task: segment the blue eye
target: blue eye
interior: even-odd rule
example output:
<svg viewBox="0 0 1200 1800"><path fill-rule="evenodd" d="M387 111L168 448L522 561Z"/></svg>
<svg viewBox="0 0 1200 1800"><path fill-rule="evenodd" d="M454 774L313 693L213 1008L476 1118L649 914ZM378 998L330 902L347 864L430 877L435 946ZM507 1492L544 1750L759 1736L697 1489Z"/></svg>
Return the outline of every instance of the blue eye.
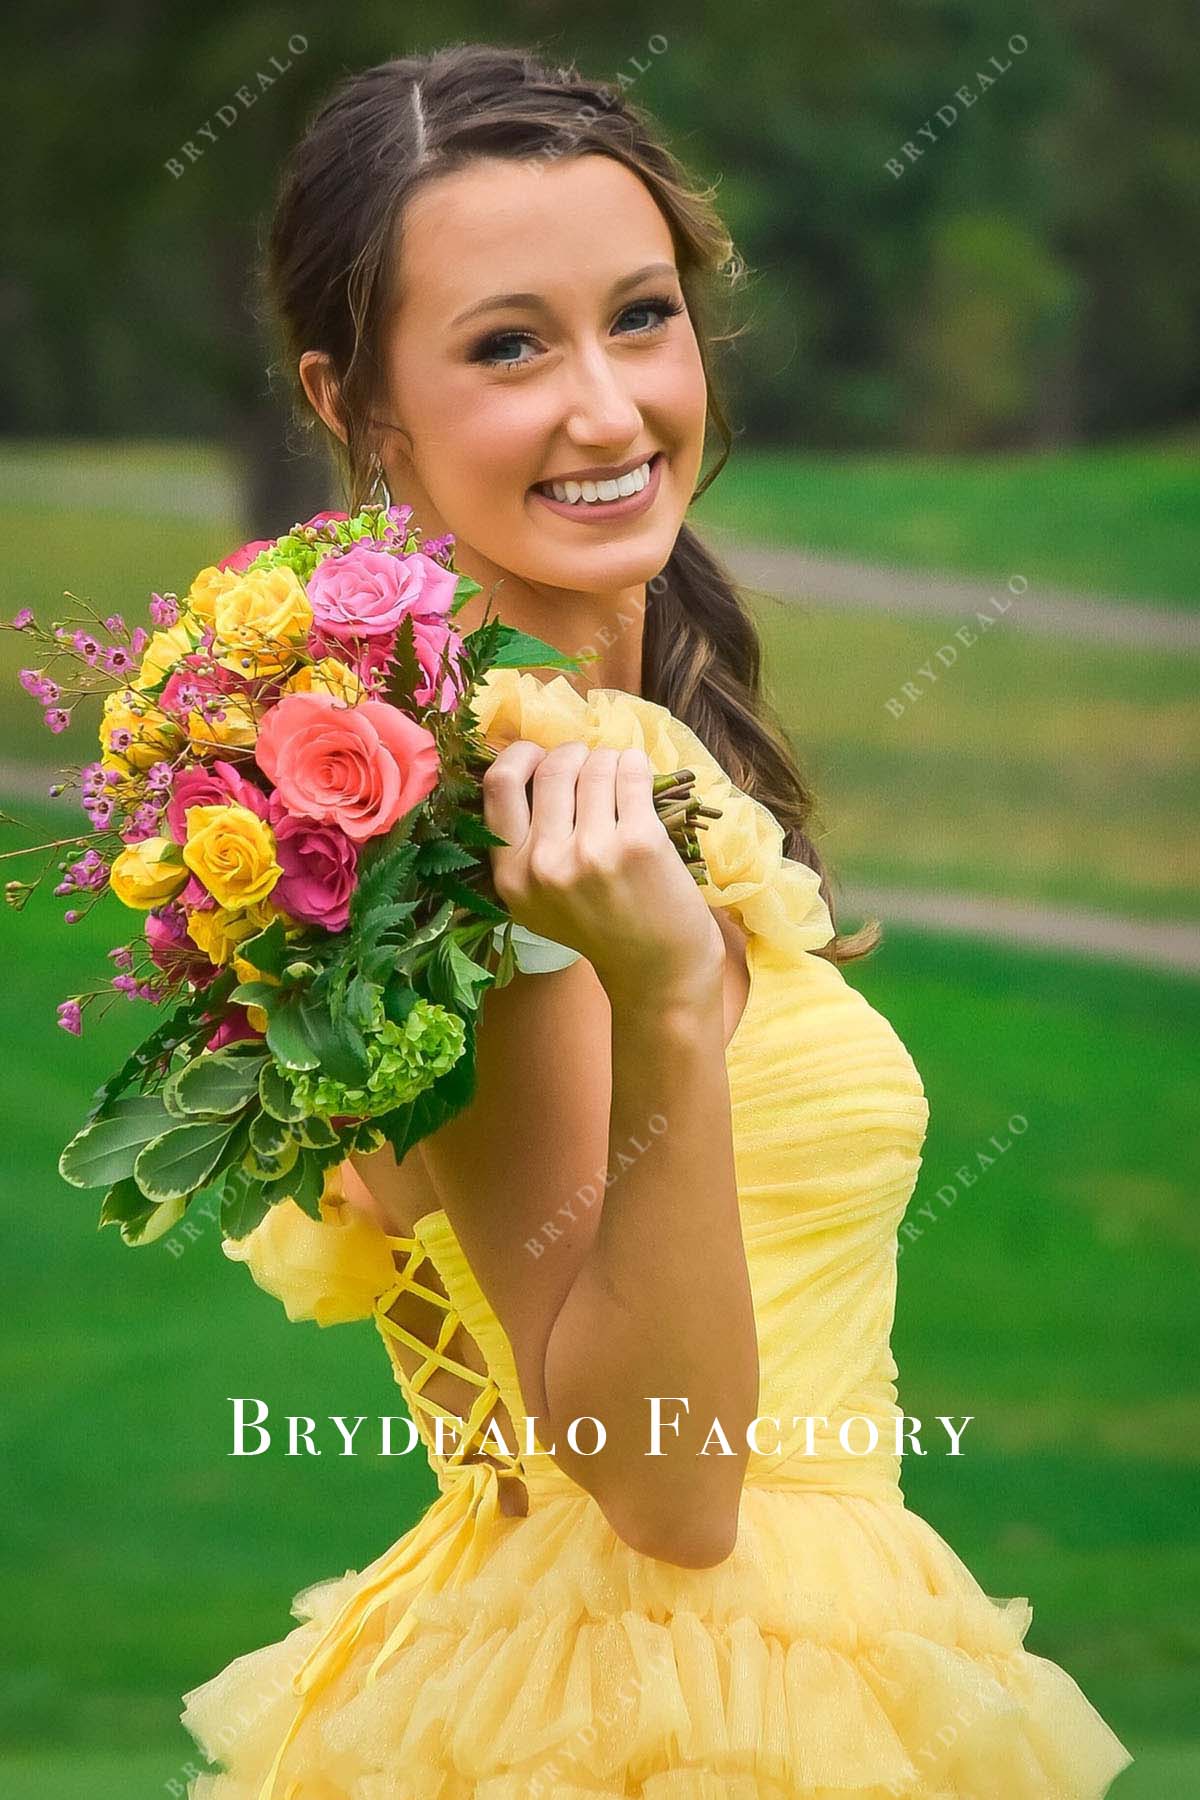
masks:
<svg viewBox="0 0 1200 1800"><path fill-rule="evenodd" d="M495 369L525 367L531 359L511 359L494 353L498 348L512 343L527 344L535 342L531 333L513 331L492 334L480 342L471 353L470 360ZM623 319L635 313L651 314L654 318L650 324L636 327L622 334L630 336L647 336L664 328L671 317L677 316L685 310L683 303L662 296L630 304L619 316Z"/></svg>

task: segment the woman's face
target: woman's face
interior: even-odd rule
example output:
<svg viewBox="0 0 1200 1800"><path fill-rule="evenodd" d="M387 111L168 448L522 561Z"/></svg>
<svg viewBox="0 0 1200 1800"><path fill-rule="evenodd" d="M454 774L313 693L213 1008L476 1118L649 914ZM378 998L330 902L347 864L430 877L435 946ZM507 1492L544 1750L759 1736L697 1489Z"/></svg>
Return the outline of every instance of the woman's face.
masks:
<svg viewBox="0 0 1200 1800"><path fill-rule="evenodd" d="M394 496L413 505L417 524L430 537L450 530L464 548L533 586L604 594L646 582L665 567L699 477L705 434L706 388L699 350L679 285L669 227L642 181L612 158L591 154L551 164L490 159L432 183L408 207L401 250L400 301L386 332L387 422L404 430L384 440L383 461ZM635 496L600 502L543 499L542 484L633 469L649 461L650 484Z"/></svg>

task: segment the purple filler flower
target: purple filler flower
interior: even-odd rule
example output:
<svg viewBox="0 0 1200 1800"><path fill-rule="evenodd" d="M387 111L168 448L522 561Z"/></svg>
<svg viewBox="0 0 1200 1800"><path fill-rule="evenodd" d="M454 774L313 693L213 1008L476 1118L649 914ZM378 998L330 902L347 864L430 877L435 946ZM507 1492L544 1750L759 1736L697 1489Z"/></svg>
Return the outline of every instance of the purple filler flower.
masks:
<svg viewBox="0 0 1200 1800"><path fill-rule="evenodd" d="M73 1035L80 1036L82 1032L82 1012L78 999L72 998L61 1002L57 1009L57 1022L60 1027Z"/></svg>

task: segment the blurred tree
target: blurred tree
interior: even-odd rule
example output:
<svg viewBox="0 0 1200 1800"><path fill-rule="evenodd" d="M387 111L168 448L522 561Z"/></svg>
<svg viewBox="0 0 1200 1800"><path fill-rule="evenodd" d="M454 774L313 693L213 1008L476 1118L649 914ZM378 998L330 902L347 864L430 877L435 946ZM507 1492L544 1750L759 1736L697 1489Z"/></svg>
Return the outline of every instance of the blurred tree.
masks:
<svg viewBox="0 0 1200 1800"><path fill-rule="evenodd" d="M630 97L651 110L700 180L718 182L718 201L753 272L744 305L755 329L730 349L742 430L757 441L819 446L1046 442L1172 424L1200 405L1200 142L1194 111L1200 43L1186 0L1158 0L1152 27L1111 0L1058 0L1026 17L1007 0L925 0L900 12L878 0L749 15L711 0L669 1L649 18L586 1L565 15L543 0L444 0L436 15L406 19L380 0L331 13L310 0L214 0L199 12L124 0L92 13L60 0L16 0L9 14L8 203L0 216L0 315L9 352L0 364L0 430L35 435L201 435L225 440L241 459L248 530L269 531L329 496L329 473L289 432L287 393L255 302L255 264L281 158L339 74L411 50L471 39L545 46L601 80L630 76ZM663 55L646 51L652 31L668 39Z"/></svg>

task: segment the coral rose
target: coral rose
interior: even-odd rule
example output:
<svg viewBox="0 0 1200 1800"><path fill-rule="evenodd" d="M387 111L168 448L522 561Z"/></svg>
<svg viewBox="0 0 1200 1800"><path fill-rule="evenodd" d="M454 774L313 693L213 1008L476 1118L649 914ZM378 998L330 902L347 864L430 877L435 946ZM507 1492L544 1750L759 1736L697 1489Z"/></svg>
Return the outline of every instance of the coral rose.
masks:
<svg viewBox="0 0 1200 1800"><path fill-rule="evenodd" d="M186 811L187 839L182 850L183 861L224 909L246 908L265 899L283 872L275 856L274 836L269 825L248 808L235 803L188 807Z"/></svg>
<svg viewBox="0 0 1200 1800"><path fill-rule="evenodd" d="M356 843L383 833L427 797L437 783L439 765L435 740L430 732L384 702L372 699L350 709L337 704L331 695L316 692L285 695L261 720L255 757L289 812L337 826Z"/></svg>

